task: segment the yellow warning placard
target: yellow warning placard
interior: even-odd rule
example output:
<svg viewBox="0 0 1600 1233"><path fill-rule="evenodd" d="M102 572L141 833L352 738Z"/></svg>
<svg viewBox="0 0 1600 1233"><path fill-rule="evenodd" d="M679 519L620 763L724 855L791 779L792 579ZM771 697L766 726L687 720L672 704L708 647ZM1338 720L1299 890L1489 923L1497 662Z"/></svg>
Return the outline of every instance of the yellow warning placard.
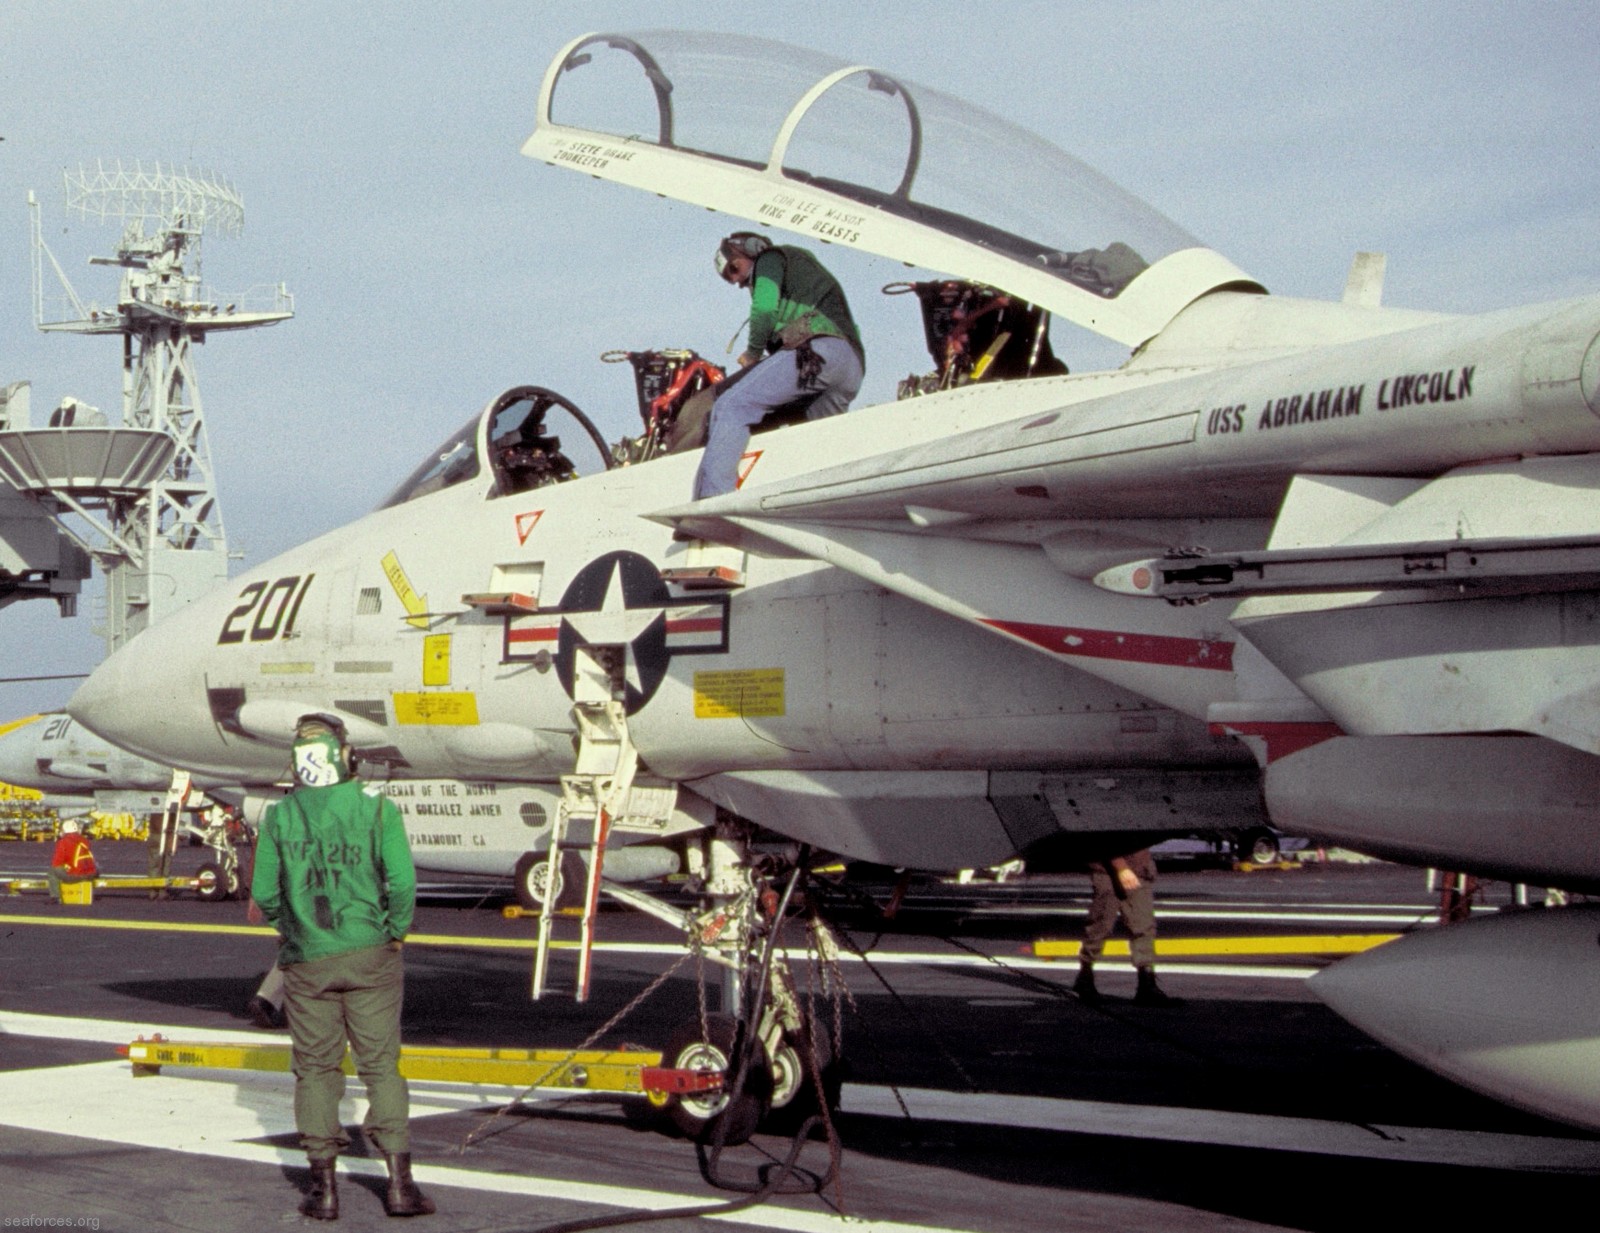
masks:
<svg viewBox="0 0 1600 1233"><path fill-rule="evenodd" d="M431 693L396 693L392 695L396 722L403 725L460 726L473 726L479 723L475 694L466 692L435 692Z"/></svg>
<svg viewBox="0 0 1600 1233"><path fill-rule="evenodd" d="M784 668L694 672L693 678L694 716L701 719L780 717L785 714L785 693Z"/></svg>
<svg viewBox="0 0 1600 1233"><path fill-rule="evenodd" d="M425 636L423 648L422 681L425 686L449 686L451 679L451 634L438 634Z"/></svg>
<svg viewBox="0 0 1600 1233"><path fill-rule="evenodd" d="M428 628L427 598L417 593L400 563L397 553L391 550L382 559L381 566L396 595L408 613L407 622L417 628Z"/></svg>

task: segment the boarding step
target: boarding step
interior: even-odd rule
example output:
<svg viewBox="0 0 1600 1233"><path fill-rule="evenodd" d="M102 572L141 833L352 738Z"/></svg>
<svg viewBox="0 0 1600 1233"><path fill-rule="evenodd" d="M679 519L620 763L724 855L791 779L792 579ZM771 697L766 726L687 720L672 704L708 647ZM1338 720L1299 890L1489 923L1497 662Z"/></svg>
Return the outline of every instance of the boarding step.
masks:
<svg viewBox="0 0 1600 1233"><path fill-rule="evenodd" d="M587 1002L591 982L593 941L607 841L614 817L626 807L638 766L638 757L629 732L624 704L580 675L572 713L579 735L575 772L561 777L562 798L552 830L546 860L545 899L539 919L531 996L538 1001L546 990L555 924L566 917L556 910L564 849L574 838L582 845L585 882L581 906L576 918L578 928L577 969L573 991L576 1002Z"/></svg>
<svg viewBox="0 0 1600 1233"><path fill-rule="evenodd" d="M743 570L728 566L707 565L703 566L670 567L662 570L661 575L666 582L685 591L726 591L744 587L745 577Z"/></svg>
<svg viewBox="0 0 1600 1233"><path fill-rule="evenodd" d="M670 585L685 591L723 591L741 588L745 585L747 554L739 549L703 540L686 540L681 560L661 570L662 579Z"/></svg>
<svg viewBox="0 0 1600 1233"><path fill-rule="evenodd" d="M491 615L524 615L537 613L540 609L536 597L530 594L517 592L478 592L462 594L462 603Z"/></svg>

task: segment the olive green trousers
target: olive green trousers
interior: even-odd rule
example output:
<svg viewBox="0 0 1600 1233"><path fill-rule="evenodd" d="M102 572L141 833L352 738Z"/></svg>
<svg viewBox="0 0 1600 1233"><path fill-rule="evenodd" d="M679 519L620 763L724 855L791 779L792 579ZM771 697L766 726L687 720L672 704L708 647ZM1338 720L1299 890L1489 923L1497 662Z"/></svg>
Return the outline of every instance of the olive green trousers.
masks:
<svg viewBox="0 0 1600 1233"><path fill-rule="evenodd" d="M293 1044L294 1102L296 1124L304 1149L311 1160L331 1159L350 1146L338 1109L345 1090L344 1058L347 1040L356 1072L366 1089L369 1109L362 1126L371 1142L385 1154L409 1152L408 1124L409 1100L407 1085L398 1072L404 976L400 944L392 943L284 966L284 1007Z"/></svg>
<svg viewBox="0 0 1600 1233"><path fill-rule="evenodd" d="M1146 852L1129 857L1129 864L1140 880L1139 888L1128 892L1117 884L1114 872L1105 864L1090 865L1092 897L1080 952L1080 962L1091 965L1097 960L1119 917L1128 933L1131 958L1134 966L1141 969L1154 968L1156 927L1153 888L1155 865Z"/></svg>

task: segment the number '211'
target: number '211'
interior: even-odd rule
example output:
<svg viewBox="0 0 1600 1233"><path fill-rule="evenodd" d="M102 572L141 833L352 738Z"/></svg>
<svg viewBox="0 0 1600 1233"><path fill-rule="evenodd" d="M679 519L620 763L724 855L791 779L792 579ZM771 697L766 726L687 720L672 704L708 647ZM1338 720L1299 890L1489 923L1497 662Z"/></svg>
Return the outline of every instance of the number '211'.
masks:
<svg viewBox="0 0 1600 1233"><path fill-rule="evenodd" d="M284 577L269 583L263 580L252 583L240 593L238 604L225 619L217 641L219 645L235 644L245 641L262 642L291 637L302 602L315 575L309 573L303 579L299 576Z"/></svg>

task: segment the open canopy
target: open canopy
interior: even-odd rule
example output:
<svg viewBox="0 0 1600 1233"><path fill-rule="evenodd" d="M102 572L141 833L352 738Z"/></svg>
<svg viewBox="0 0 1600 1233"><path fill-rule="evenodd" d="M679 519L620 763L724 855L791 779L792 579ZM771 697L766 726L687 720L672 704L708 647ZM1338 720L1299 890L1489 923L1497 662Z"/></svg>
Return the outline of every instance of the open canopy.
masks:
<svg viewBox="0 0 1600 1233"><path fill-rule="evenodd" d="M817 241L844 245L1002 288L1131 347L1158 333L1188 303L1217 288L1261 290L1261 286L1153 209L1040 137L962 101L896 76L773 41L731 35L664 31L583 36L559 52L543 79L537 128L522 149L529 157L728 213Z"/></svg>

